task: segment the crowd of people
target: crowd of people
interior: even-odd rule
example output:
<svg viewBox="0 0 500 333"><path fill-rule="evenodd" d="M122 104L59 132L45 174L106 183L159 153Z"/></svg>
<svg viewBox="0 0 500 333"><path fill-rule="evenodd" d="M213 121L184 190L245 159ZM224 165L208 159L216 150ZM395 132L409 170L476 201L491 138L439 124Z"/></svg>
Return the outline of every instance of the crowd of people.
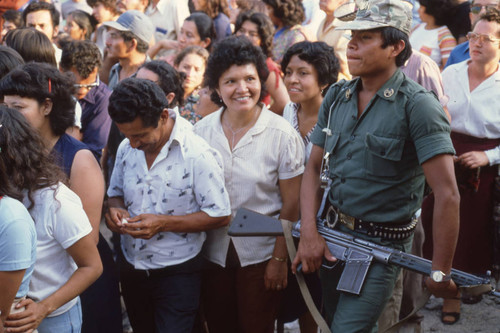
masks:
<svg viewBox="0 0 500 333"><path fill-rule="evenodd" d="M493 220L496 176L500 173L500 67L500 0L85 0L47 1L23 0L3 13L0 52L0 313L0 332L47 332L123 333L123 318L128 317L133 333L274 332L275 326L298 319L301 333L317 332L318 327L299 290L294 274L301 273L332 332L382 332L407 315L417 327L422 318L413 311L423 287L444 299L440 319L450 326L459 320L461 303L479 303L481 295L462 295L450 276L452 267L480 276L500 265L500 249ZM430 278L404 272L395 266L372 262L359 295L336 289L345 266L322 267L323 260L337 262L315 226L319 217L330 228L382 245L428 258L433 262ZM301 221L301 234L296 257L289 258L284 236L230 237L227 231L240 207L288 221ZM114 235L107 240L100 231L107 227Z"/></svg>

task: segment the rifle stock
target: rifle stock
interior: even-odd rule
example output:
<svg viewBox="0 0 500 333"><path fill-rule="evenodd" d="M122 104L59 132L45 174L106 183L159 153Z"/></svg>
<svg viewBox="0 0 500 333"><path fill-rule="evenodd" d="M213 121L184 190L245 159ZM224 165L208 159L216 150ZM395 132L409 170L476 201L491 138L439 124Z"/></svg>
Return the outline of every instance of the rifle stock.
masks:
<svg viewBox="0 0 500 333"><path fill-rule="evenodd" d="M341 276L337 289L359 295L369 268L373 261L385 264L395 265L425 275L430 276L432 261L420 257L354 237L345 233L325 227L324 221L318 220L317 225L318 232L325 240L333 256L344 263L345 267ZM232 236L252 236L275 235L283 234L281 222L277 219L242 208L237 213L227 233ZM473 295L487 293L500 298L500 293L496 291L491 283L489 270L484 277L464 272L453 268L451 274L452 279L461 289L464 294ZM292 233L294 237L300 238L300 222L294 225ZM257 233L254 227L258 224L259 228Z"/></svg>

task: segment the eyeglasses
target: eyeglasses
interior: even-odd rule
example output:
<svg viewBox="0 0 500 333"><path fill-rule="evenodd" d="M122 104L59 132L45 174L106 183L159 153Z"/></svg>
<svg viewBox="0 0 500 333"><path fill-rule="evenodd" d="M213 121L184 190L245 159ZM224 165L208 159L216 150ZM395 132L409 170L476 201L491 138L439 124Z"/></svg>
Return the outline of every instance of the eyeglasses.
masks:
<svg viewBox="0 0 500 333"><path fill-rule="evenodd" d="M483 8L486 10L494 8L496 8L496 5L475 5L470 8L470 9L473 14L479 14Z"/></svg>
<svg viewBox="0 0 500 333"><path fill-rule="evenodd" d="M74 88L79 89L84 88L90 91L90 90L99 86L100 84L99 74L98 76L97 74L96 80L94 83L86 84L74 84Z"/></svg>
<svg viewBox="0 0 500 333"><path fill-rule="evenodd" d="M500 42L500 38L494 38L488 35L485 35L479 34L472 32L470 32L467 34L467 38L470 42L474 42L478 40L482 43L493 43Z"/></svg>

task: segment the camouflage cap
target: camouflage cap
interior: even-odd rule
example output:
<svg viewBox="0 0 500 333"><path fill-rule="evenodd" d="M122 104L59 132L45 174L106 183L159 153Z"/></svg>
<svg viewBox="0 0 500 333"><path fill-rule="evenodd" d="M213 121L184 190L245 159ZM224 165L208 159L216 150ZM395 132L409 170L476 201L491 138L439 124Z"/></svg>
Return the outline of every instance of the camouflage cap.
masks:
<svg viewBox="0 0 500 333"><path fill-rule="evenodd" d="M410 7L403 0L356 0L356 4L358 8L355 19L336 28L336 30L369 30L384 27L393 27L410 36L412 15Z"/></svg>

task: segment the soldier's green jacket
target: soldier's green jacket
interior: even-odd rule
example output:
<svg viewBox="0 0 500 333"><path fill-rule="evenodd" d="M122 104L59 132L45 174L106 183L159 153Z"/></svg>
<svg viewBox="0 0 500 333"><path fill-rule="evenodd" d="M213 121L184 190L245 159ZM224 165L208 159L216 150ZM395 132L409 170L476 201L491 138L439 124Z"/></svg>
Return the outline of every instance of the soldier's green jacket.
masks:
<svg viewBox="0 0 500 333"><path fill-rule="evenodd" d="M357 94L358 85L361 83L359 78L349 81L342 81L331 87L324 99L319 112L318 123L311 137L311 141L331 154L329 166L332 185L329 195L330 202L344 213L366 221L385 222L409 220L421 206L425 179L421 164L439 154L455 154L450 137L450 124L436 96L405 76L401 71L397 70L376 94L358 119ZM323 129L327 127L330 109L331 113L329 124L331 135L327 135Z"/></svg>

